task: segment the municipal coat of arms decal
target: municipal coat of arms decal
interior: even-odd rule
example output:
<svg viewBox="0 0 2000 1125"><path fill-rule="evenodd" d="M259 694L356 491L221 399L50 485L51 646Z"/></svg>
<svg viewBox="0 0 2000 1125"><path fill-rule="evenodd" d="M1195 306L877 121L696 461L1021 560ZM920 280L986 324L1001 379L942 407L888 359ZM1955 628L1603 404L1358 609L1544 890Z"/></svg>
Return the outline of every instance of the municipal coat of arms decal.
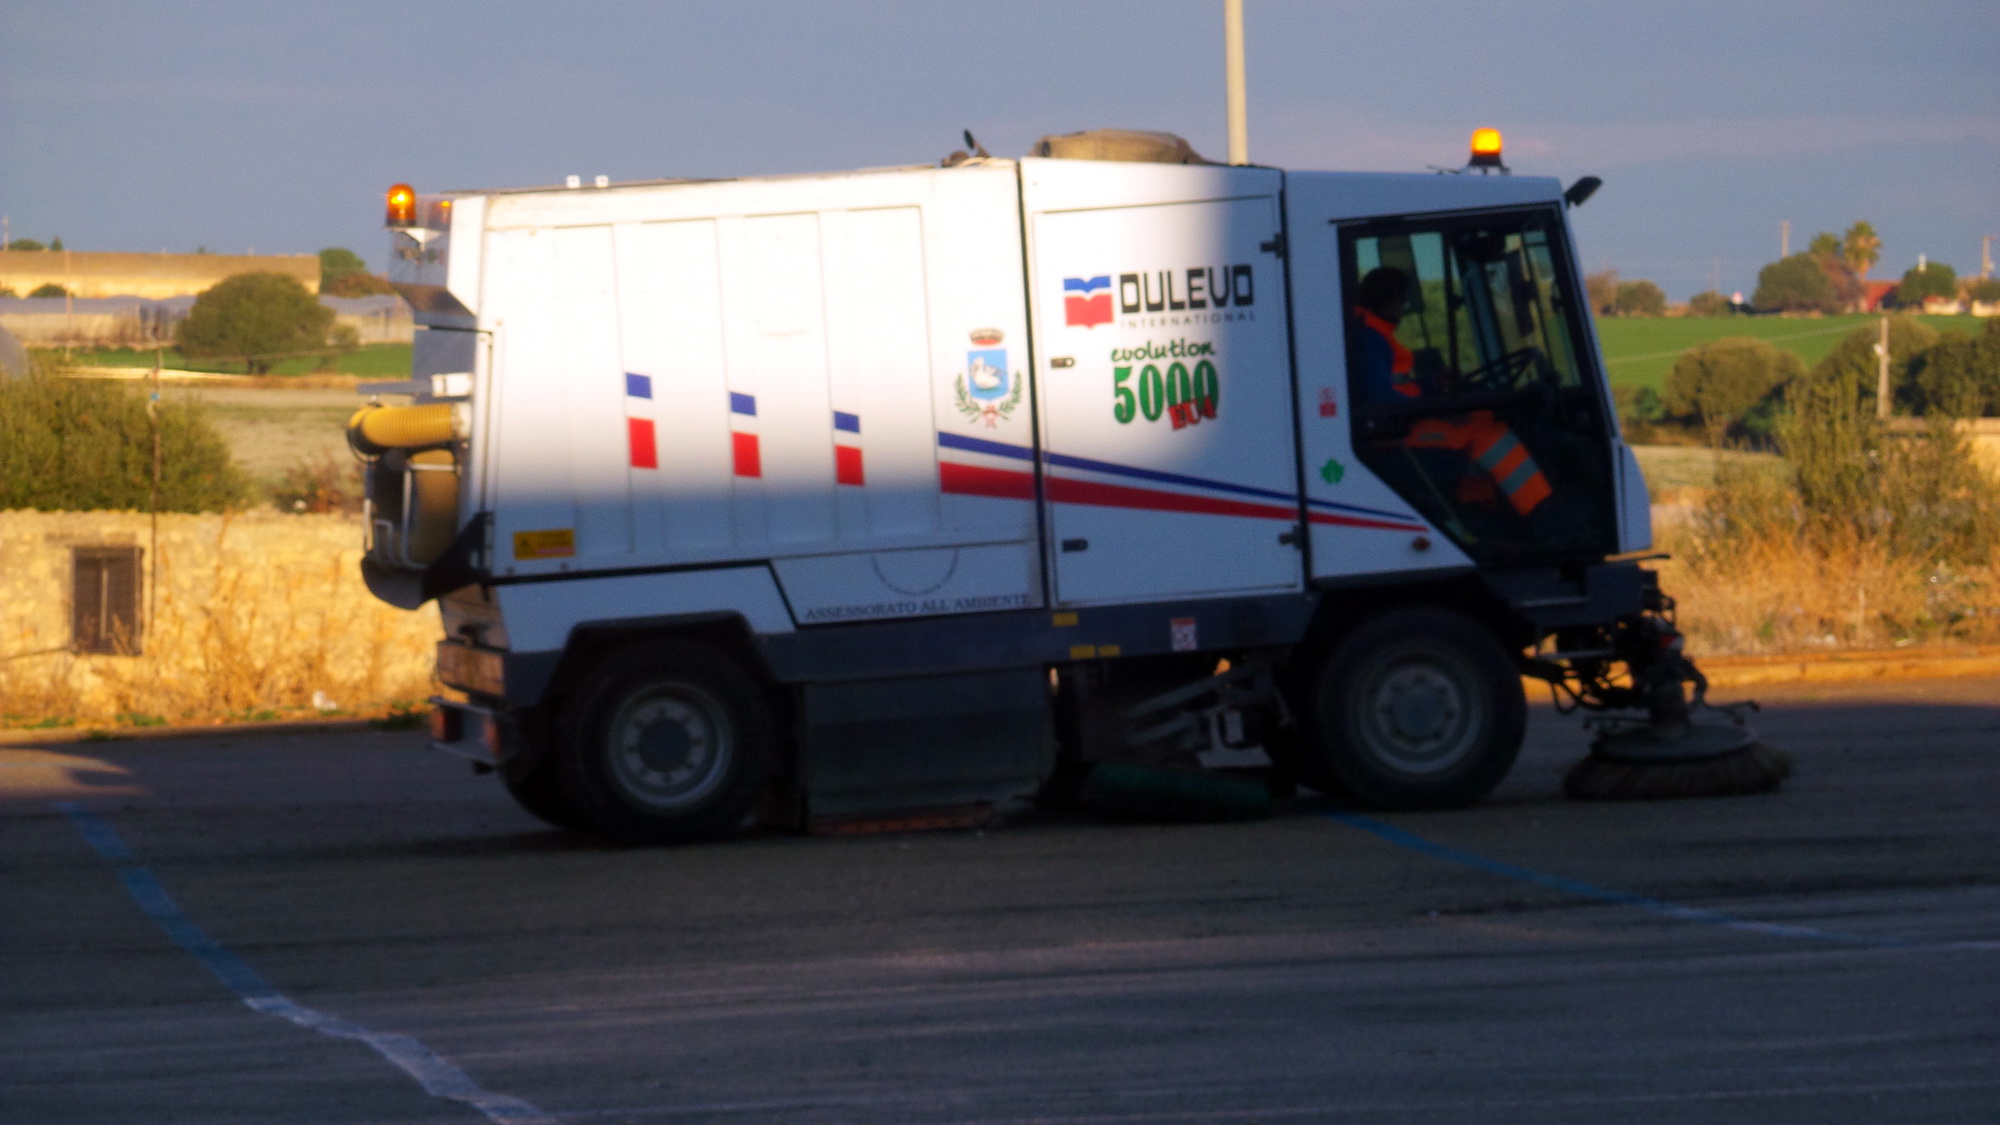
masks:
<svg viewBox="0 0 2000 1125"><path fill-rule="evenodd" d="M1022 400L1024 384L1018 375L1009 375L1006 348L986 348L968 351L966 371L957 376L955 387L957 409L974 422L982 421L990 428L995 428L1017 408Z"/></svg>

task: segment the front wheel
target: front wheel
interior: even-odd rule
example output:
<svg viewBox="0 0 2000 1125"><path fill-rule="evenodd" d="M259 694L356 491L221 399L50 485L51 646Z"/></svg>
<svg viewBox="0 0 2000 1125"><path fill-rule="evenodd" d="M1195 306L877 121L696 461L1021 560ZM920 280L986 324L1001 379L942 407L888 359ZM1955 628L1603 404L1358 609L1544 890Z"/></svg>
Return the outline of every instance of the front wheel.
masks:
<svg viewBox="0 0 2000 1125"><path fill-rule="evenodd" d="M1525 732L1526 702L1514 662L1487 628L1461 613L1435 608L1410 608L1388 611L1358 626L1338 643L1310 677L1309 728L1298 751L1301 779L1321 790L1343 790L1370 806L1400 810L1462 807L1479 799L1500 783L1518 755Z"/></svg>
<svg viewBox="0 0 2000 1125"><path fill-rule="evenodd" d="M777 729L760 686L738 661L711 646L685 641L662 641L628 647L608 654L582 684L565 712L557 763L565 796L592 827L619 842L635 845L715 839L735 831L750 812L768 775Z"/></svg>

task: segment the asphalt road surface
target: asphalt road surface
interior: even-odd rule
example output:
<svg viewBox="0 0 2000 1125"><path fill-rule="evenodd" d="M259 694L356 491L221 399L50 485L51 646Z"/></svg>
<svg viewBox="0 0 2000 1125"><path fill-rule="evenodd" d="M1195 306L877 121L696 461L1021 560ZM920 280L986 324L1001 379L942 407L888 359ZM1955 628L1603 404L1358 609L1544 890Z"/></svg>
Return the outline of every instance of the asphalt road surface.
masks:
<svg viewBox="0 0 2000 1125"><path fill-rule="evenodd" d="M854 838L758 837L702 848L628 851L546 829L513 808L496 782L424 751L413 733L99 743L0 750L0 1121L11 1122L1342 1122L2000 1122L2000 680L1768 692L1762 730L1800 765L1776 796L1628 805L1566 803L1558 779L1586 742L1578 722L1538 712L1524 759L1500 793L1470 811L1361 819L1316 798L1260 823L1166 828L1029 820L986 831Z"/></svg>

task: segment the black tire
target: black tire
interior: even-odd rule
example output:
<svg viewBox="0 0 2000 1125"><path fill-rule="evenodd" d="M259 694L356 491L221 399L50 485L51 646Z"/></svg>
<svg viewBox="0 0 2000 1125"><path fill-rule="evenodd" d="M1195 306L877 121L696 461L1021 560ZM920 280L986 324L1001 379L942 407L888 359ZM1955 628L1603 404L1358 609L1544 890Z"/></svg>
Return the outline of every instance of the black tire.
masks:
<svg viewBox="0 0 2000 1125"><path fill-rule="evenodd" d="M1403 608L1386 612L1360 624L1338 642L1309 678L1308 723L1292 766L1305 783L1326 792L1343 791L1367 805L1394 810L1457 808L1473 803L1499 785L1518 755L1526 729L1526 701L1514 661L1487 628L1461 613L1435 608Z"/></svg>
<svg viewBox="0 0 2000 1125"><path fill-rule="evenodd" d="M506 790L524 810L553 827L573 831L582 831L590 828L590 823L576 808L562 789L561 778L552 755L546 755L534 767L518 776L504 776Z"/></svg>
<svg viewBox="0 0 2000 1125"><path fill-rule="evenodd" d="M563 713L555 759L562 793L590 827L619 842L634 845L710 840L730 835L744 822L768 778L778 733L764 692L738 661L714 647L689 641L665 640L626 647L610 653L586 676Z"/></svg>

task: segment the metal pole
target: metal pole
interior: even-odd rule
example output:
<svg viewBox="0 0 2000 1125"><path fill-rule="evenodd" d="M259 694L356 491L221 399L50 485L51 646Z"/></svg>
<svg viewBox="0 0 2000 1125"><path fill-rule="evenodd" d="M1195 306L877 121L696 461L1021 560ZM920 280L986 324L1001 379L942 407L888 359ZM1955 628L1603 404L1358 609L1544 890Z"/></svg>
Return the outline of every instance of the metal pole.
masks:
<svg viewBox="0 0 2000 1125"><path fill-rule="evenodd" d="M1244 40L1242 0L1224 0L1228 145L1230 165L1245 165L1249 163L1247 136L1247 109L1245 83Z"/></svg>
<svg viewBox="0 0 2000 1125"><path fill-rule="evenodd" d="M1781 223L1781 259L1789 256L1789 236L1790 220L1783 220Z"/></svg>

